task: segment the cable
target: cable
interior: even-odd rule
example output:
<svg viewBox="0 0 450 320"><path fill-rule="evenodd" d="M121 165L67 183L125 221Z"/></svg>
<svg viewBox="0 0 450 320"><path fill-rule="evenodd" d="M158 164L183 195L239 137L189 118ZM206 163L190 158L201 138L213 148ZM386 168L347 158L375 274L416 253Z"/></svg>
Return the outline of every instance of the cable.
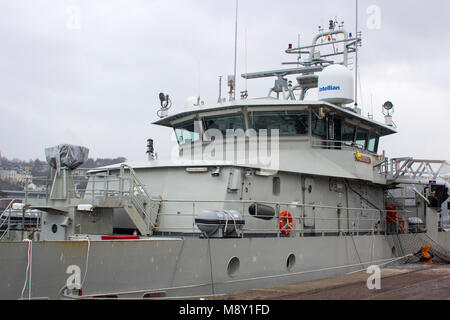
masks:
<svg viewBox="0 0 450 320"><path fill-rule="evenodd" d="M401 260L412 257L413 255L414 257L414 254L410 254L399 258L394 259L391 261L389 261L385 263L377 265L379 267L395 262ZM367 269L363 269L361 270L360 270L348 273L346 275L354 274L365 270Z"/></svg>
<svg viewBox="0 0 450 320"><path fill-rule="evenodd" d="M28 291L28 298L30 301L31 297L31 290L32 270L32 240L28 239L24 239L23 241L28 243L27 258L28 258L26 271L26 275L25 279L24 286L21 293L21 300L25 299L24 298L24 293L28 283L29 290ZM29 273L29 278L28 276Z"/></svg>
<svg viewBox="0 0 450 320"><path fill-rule="evenodd" d="M359 196L360 198L364 200L370 205L381 212L381 217L383 217L385 216L385 212L372 203L370 201L355 190L353 189L347 179L344 179L345 182L349 189ZM395 233L395 234L397 238L400 249L403 254L405 253L405 251L400 240L398 233ZM394 246L398 246L395 244L394 242Z"/></svg>
<svg viewBox="0 0 450 320"><path fill-rule="evenodd" d="M236 234L238 233L235 217L234 218L233 214L225 211L226 220L224 230L224 234L225 236L227 232L228 222L228 215L231 216L232 219L234 223L234 227Z"/></svg>
<svg viewBox="0 0 450 320"><path fill-rule="evenodd" d="M81 289L82 289L85 281L88 270L89 257L90 249L90 240L88 236L86 239L88 243L86 259L86 263L85 272L81 285Z"/></svg>
<svg viewBox="0 0 450 320"><path fill-rule="evenodd" d="M347 179L344 179L345 182L349 189L353 192L357 194L360 198L364 200L370 205L381 212L382 214L383 212L383 210L379 208L368 200L368 199L363 196L351 187L351 186Z"/></svg>
<svg viewBox="0 0 450 320"><path fill-rule="evenodd" d="M352 240L355 250L356 253L359 261L362 266L363 266L363 263L362 262L358 251L356 245L354 238L353 232L352 231L351 236Z"/></svg>
<svg viewBox="0 0 450 320"><path fill-rule="evenodd" d="M210 268L211 286L213 296L215 296L214 280L213 275L212 255L210 242L210 238L208 236L208 244L209 256Z"/></svg>

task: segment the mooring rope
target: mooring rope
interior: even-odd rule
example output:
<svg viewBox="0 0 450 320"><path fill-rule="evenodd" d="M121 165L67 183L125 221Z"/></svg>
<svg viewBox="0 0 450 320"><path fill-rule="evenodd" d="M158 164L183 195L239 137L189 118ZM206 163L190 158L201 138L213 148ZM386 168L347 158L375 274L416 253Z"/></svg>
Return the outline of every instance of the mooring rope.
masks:
<svg viewBox="0 0 450 320"><path fill-rule="evenodd" d="M33 241L29 239L25 239L22 241L27 242L28 242L27 259L27 264L25 280L23 288L21 294L21 300L25 299L24 298L24 293L28 283L28 298L30 301L31 297L31 291L32 271L32 243Z"/></svg>

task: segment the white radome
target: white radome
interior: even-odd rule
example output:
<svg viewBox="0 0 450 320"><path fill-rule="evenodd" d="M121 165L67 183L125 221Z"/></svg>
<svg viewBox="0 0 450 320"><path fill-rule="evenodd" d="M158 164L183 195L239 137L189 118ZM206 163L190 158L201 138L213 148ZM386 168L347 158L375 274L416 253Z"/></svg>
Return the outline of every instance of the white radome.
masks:
<svg viewBox="0 0 450 320"><path fill-rule="evenodd" d="M342 65L336 64L327 67L320 73L318 83L319 90L318 97L320 100L335 104L349 104L354 102L354 81L352 72Z"/></svg>
<svg viewBox="0 0 450 320"><path fill-rule="evenodd" d="M193 96L189 96L186 100L185 105L186 108L194 108L197 103L197 98Z"/></svg>

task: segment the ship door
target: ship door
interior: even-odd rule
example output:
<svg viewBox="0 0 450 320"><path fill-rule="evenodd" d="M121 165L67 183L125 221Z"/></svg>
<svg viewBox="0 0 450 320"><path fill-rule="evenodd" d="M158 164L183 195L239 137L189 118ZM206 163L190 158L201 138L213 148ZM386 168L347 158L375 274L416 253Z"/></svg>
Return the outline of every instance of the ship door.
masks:
<svg viewBox="0 0 450 320"><path fill-rule="evenodd" d="M315 198L314 200L313 194L315 190L314 178L306 177L304 180L304 184L303 189L304 197L303 197L305 205L304 210L304 218L303 220L304 228L309 229L315 229L315 222L316 208L314 207L315 203Z"/></svg>

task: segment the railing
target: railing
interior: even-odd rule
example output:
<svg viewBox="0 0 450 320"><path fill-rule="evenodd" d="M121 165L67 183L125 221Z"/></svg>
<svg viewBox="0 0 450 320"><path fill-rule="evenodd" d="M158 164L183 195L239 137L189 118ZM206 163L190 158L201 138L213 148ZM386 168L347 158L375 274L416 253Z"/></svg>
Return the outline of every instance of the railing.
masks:
<svg viewBox="0 0 450 320"><path fill-rule="evenodd" d="M448 168L450 164L446 161L434 160L418 160L408 157L406 158L402 158L386 159L380 163L374 166L375 168L379 167L380 172L386 179L398 182L409 183L423 183L424 179L429 180L436 180L440 178L444 180L447 179L441 175L445 172L444 168Z"/></svg>
<svg viewBox="0 0 450 320"><path fill-rule="evenodd" d="M127 179L125 174L128 170L128 182L130 187L129 192L130 201L141 215L141 217L145 220L148 230L152 229L156 227L156 222L158 215L158 211L153 204L158 203L158 200L152 200L147 190L145 185L139 178L132 167L125 165L121 165L120 170L120 176L121 183L119 183L120 188L124 188L124 182ZM119 190L120 193L123 194L123 190Z"/></svg>
<svg viewBox="0 0 450 320"><path fill-rule="evenodd" d="M71 178L74 183L79 182L84 182L87 184L86 188L69 188L66 194L71 198L83 199L83 202L90 203L94 206L106 206L127 207L131 204L136 210L130 213L134 215L134 221L140 222L140 232L146 234L155 227L158 214L159 205L151 200L145 185L141 181L132 168L126 165L121 165L119 169L96 172L97 169L76 169L84 175L71 175ZM53 182L47 177L34 177L33 181L39 184L47 186L45 192L46 204L49 204L51 191L48 187ZM25 198L24 202L28 205L28 194L31 190L25 187ZM119 171L119 176L111 175L111 171ZM83 172L87 172L92 171L85 176ZM7 224L3 220L1 224Z"/></svg>
<svg viewBox="0 0 450 320"><path fill-rule="evenodd" d="M0 233L1 231L0 237L0 241L3 239L5 235L9 236L10 232L10 221L12 205L18 200L16 199L12 199L9 203L0 216ZM8 217L6 217L6 216L9 212ZM7 224L5 229L5 223Z"/></svg>
<svg viewBox="0 0 450 320"><path fill-rule="evenodd" d="M11 231L23 231L39 232L41 224L41 212L30 210L26 208L25 203L23 209L13 209L13 205L18 202L16 201L21 201L21 199L0 199L4 201L9 201L9 203L0 216L0 241L6 238L10 239ZM13 213L17 213L15 217L13 217ZM22 239L24 238L24 234L22 232ZM29 217L26 217L28 213ZM20 210L20 214L18 213Z"/></svg>
<svg viewBox="0 0 450 320"><path fill-rule="evenodd" d="M201 233L195 224L195 216L203 209L209 208L222 209L234 209L242 213L242 217L247 222L260 220L248 213L248 206L255 203L275 206L277 213L270 226L263 229L259 229L244 227L241 231L241 235L249 234L274 235L280 237L284 236L279 228L280 214L285 210L290 212L294 221L294 225L290 233L289 237L301 237L310 235L345 234L351 235L370 234L387 234L386 214L390 210L383 210L363 208L356 208L338 207L319 205L311 205L296 203L290 203L248 200L174 200L164 199L160 200L164 205L171 204L176 204L176 208L185 208L184 213L177 212L169 213L171 212L160 213L161 218L168 218L172 217L178 220L187 219L184 223L185 227L169 227L163 226L155 230L165 233L176 232L189 233ZM413 214L409 211L405 210L396 210L397 216L402 217L395 222L395 231L401 233L408 233L408 218ZM304 220L313 220L315 225L322 225L325 223L337 225L335 227L309 228L304 226ZM304 212L306 208L314 208L313 212L313 216L305 216ZM332 215L336 215L340 211L340 217L332 217ZM353 217L349 216L351 212L356 212ZM186 212L188 207L193 208ZM326 214L329 209L331 214ZM321 212L317 212L319 208Z"/></svg>
<svg viewBox="0 0 450 320"><path fill-rule="evenodd" d="M386 210L363 208L353 208L326 206L315 204L288 203L248 200L192 200L158 199L150 197L145 185L137 176L133 169L127 166L123 166L119 168L95 172L89 175L89 184L86 189L76 190L80 198L95 205L99 199L125 201L131 202L146 223L147 227L163 233L171 232L192 233L199 234L200 230L195 226L195 216L205 209L237 209L248 223L259 221L264 228L255 228L244 227L242 234L275 234L279 237L283 236L279 227L280 213L286 210L291 211L294 224L289 236L325 235L330 233L347 234L382 234L387 232ZM254 203L272 205L275 209L276 215L271 223L265 223L248 213L248 206ZM396 221L394 230L404 232L409 232L408 219L412 213L405 210L398 210L397 214L402 217L402 221ZM156 219L170 219L175 218L174 224L164 222L161 226L157 227ZM312 227L308 227L305 221L314 222ZM159 213L159 206L164 206L164 212ZM310 215L305 214L307 209ZM404 227L400 228L403 223Z"/></svg>
<svg viewBox="0 0 450 320"><path fill-rule="evenodd" d="M170 206L180 208L176 211L169 210L159 213L160 218L175 218L180 226L172 227L164 225L154 230L163 233L186 233L201 234L195 223L195 216L205 209L237 209L242 215L247 224L261 220L248 213L248 207L255 203L274 206L276 214L271 222L265 224L264 228L255 228L244 227L241 231L241 236L250 235L266 235L284 237L279 227L280 213L286 210L292 214L293 224L289 237L301 237L313 235L324 236L330 234L349 235L372 234L388 234L386 219L386 214L390 210L383 210L364 208L337 207L314 204L306 204L286 202L279 202L244 200L199 200L151 199L156 202L160 202L162 206ZM408 218L412 216L412 212L405 210L397 210L396 215L402 218L395 221L393 229L395 233L409 233ZM102 196L112 192L111 188L97 189L95 194ZM314 226L309 228L304 226L304 220L314 221ZM132 189L125 191L124 187L122 200L127 198ZM314 209L311 216L305 216L305 209ZM143 204L140 209L146 209ZM153 223L148 225L154 227ZM179 210L183 211L182 215Z"/></svg>
<svg viewBox="0 0 450 320"><path fill-rule="evenodd" d="M336 150L358 150L361 152L365 152L364 147L360 146L353 142L346 141L328 140L315 139L311 139L311 144L313 148L331 149Z"/></svg>
<svg viewBox="0 0 450 320"><path fill-rule="evenodd" d="M108 199L117 200L122 203L129 203L135 208L140 217L145 223L145 231L140 229L141 232L147 233L155 228L158 216L159 200L152 200L145 185L139 178L132 167L123 164L120 167L118 176L110 175L111 171L117 171L117 169L113 170L107 170L104 172L94 172L89 175L89 184L85 190L79 190L82 198L89 201L94 205L102 200L106 203Z"/></svg>

